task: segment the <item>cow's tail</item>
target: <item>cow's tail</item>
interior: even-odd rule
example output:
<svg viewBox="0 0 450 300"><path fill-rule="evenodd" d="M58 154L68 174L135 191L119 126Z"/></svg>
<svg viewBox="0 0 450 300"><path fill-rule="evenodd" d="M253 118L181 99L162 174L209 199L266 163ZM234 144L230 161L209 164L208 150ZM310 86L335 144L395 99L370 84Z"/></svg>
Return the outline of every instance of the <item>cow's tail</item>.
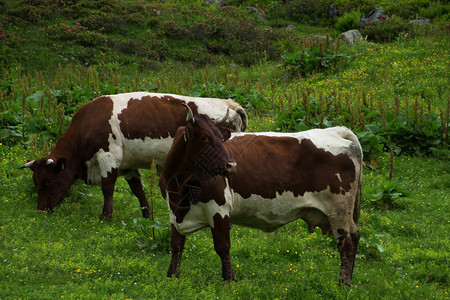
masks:
<svg viewBox="0 0 450 300"><path fill-rule="evenodd" d="M362 192L362 172L360 172L360 178L358 184L358 188L357 193L355 199L353 215L353 219L356 225L358 222L360 215L361 198Z"/></svg>
<svg viewBox="0 0 450 300"><path fill-rule="evenodd" d="M245 132L248 126L248 117L246 112L243 108L239 108L237 111L237 112L240 116L242 121L242 126L241 130Z"/></svg>
<svg viewBox="0 0 450 300"><path fill-rule="evenodd" d="M239 116L241 120L241 128L237 131L242 131L242 132L246 131L246 130L248 126L248 117L246 112L244 108L239 104L231 99L226 99L225 101L228 107L236 112Z"/></svg>
<svg viewBox="0 0 450 300"><path fill-rule="evenodd" d="M355 168L359 171L358 185L357 190L355 197L354 203L353 218L354 222L357 223L359 219L360 215L361 202L362 188L362 177L363 159L363 155L362 148L358 139L356 135L349 129L345 128L346 130L344 131L343 138L347 139L353 142L353 151L349 154L352 155L355 159L356 164Z"/></svg>

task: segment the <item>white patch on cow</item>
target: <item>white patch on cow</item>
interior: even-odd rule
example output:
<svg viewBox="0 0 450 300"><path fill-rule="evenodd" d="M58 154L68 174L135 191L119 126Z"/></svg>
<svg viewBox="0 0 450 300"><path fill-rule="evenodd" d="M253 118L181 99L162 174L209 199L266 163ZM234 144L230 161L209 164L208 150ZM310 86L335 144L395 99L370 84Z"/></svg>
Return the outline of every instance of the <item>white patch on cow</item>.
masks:
<svg viewBox="0 0 450 300"><path fill-rule="evenodd" d="M102 178L106 178L109 172L110 172L115 168L119 169L122 161L123 153L121 145L117 143L115 139L114 140L111 133L108 139L109 145L108 152L101 149L96 153L93 156L90 160L86 162L87 170L87 183L94 185L101 185Z"/></svg>
<svg viewBox="0 0 450 300"><path fill-rule="evenodd" d="M241 225L259 229L268 232L273 231L280 227L301 217L303 208L314 208L322 212L326 215L334 208L329 206L330 193L329 189L319 192L307 192L302 196L296 196L290 191L285 191L281 194L277 193L275 198L265 198L259 195L252 194L249 198L243 198L235 192L233 202L233 209L230 217L233 224Z"/></svg>
<svg viewBox="0 0 450 300"><path fill-rule="evenodd" d="M218 213L223 217L229 216L232 224L244 226L259 229L266 232L271 232L286 224L298 219L304 217L314 226L324 223L333 223L332 228L340 228L347 229L352 225L353 208L348 205L353 205L353 201L348 201L348 199L354 192L356 185L352 184L352 190L344 195L331 193L329 187L325 190L318 192L307 192L302 196L296 196L290 191L285 191L281 194L277 193L275 198L265 198L259 195L253 194L248 198L244 198L237 193L232 193L227 180L227 186L225 192L226 205L219 206L213 199L207 203L193 204L181 223L176 223L176 217L170 209L170 220L180 234L187 235L195 232L205 227L214 227L213 217ZM305 215L305 209L317 209L316 215L310 211Z"/></svg>
<svg viewBox="0 0 450 300"><path fill-rule="evenodd" d="M226 179L227 186L224 191L225 195L226 203L223 205L218 205L215 200L211 200L206 203L198 202L200 203L191 206L189 211L186 215L181 223L176 223L176 217L172 211L169 206L171 224L175 226L178 232L183 235L187 235L195 232L205 227L209 227L214 228L214 221L213 219L216 214L219 214L223 218L230 215L232 202L231 200L232 196L231 191L228 184L228 180Z"/></svg>
<svg viewBox="0 0 450 300"><path fill-rule="evenodd" d="M191 206L188 212L181 223L177 223L175 214L170 209L170 219L171 223L175 226L178 232L183 235L187 235L195 232L205 227L210 227L214 228L214 223L213 218L218 212L222 217L229 216L230 208L229 202L221 206L218 205L214 199L206 203L199 203Z"/></svg>
<svg viewBox="0 0 450 300"><path fill-rule="evenodd" d="M158 167L162 167L165 157L170 149L173 141L172 137L153 139L147 136L144 140L140 139L124 139L123 144L124 151L122 165L121 163L121 168L125 169L146 168L150 167L153 159Z"/></svg>

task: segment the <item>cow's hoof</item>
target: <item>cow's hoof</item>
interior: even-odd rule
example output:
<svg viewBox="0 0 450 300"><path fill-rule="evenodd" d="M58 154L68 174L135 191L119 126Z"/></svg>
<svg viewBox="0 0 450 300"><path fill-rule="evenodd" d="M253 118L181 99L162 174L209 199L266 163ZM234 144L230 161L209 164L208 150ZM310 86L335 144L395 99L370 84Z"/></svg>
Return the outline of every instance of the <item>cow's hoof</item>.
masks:
<svg viewBox="0 0 450 300"><path fill-rule="evenodd" d="M148 219L149 219L149 212L148 208L143 208L142 210L142 214L143 218Z"/></svg>
<svg viewBox="0 0 450 300"><path fill-rule="evenodd" d="M108 215L102 214L99 219L102 221L111 221L112 217L112 215Z"/></svg>
<svg viewBox="0 0 450 300"><path fill-rule="evenodd" d="M237 281L237 278L233 270L230 271L232 272L228 272L222 276L224 281L229 282L233 281Z"/></svg>
<svg viewBox="0 0 450 300"><path fill-rule="evenodd" d="M350 287L354 286L352 285L352 281L347 279L340 279L339 284L340 285L345 285L349 287Z"/></svg>

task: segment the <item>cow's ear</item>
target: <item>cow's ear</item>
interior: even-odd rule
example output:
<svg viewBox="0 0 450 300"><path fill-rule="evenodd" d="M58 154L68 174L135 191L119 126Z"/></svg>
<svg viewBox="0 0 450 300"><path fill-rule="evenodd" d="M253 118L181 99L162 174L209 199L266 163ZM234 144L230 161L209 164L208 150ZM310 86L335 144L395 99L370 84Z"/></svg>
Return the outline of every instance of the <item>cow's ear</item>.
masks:
<svg viewBox="0 0 450 300"><path fill-rule="evenodd" d="M223 123L216 125L220 131L222 135L224 141L228 140L231 136L231 131L230 124L228 123Z"/></svg>
<svg viewBox="0 0 450 300"><path fill-rule="evenodd" d="M226 128L225 128L221 130L222 138L223 136L223 141L226 141L231 137L231 133L230 129Z"/></svg>
<svg viewBox="0 0 450 300"><path fill-rule="evenodd" d="M56 168L59 170L64 170L67 162L67 158L65 157L60 157L62 158L58 158L56 164Z"/></svg>
<svg viewBox="0 0 450 300"><path fill-rule="evenodd" d="M192 124L190 123L189 123L185 126L184 131L184 138L185 142L190 141L194 139L194 128Z"/></svg>

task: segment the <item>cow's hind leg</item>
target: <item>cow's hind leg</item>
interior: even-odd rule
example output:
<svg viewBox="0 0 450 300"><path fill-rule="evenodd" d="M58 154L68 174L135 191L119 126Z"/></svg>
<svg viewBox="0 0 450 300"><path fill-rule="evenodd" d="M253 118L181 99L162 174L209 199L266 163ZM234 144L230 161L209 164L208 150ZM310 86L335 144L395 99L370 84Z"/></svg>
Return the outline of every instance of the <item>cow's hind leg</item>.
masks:
<svg viewBox="0 0 450 300"><path fill-rule="evenodd" d="M171 252L172 254L171 261L167 274L168 277L170 277L174 274L178 277L180 270L181 258L185 243L185 236L181 235L177 230L173 224L171 226Z"/></svg>
<svg viewBox="0 0 450 300"><path fill-rule="evenodd" d="M106 178L102 178L102 191L104 198L104 204L102 212L101 219L107 219L105 220L111 219L111 218L113 214L113 195L117 178L118 174L118 170L116 169L112 169L110 173L109 171Z"/></svg>
<svg viewBox="0 0 450 300"><path fill-rule="evenodd" d="M131 190L138 199L142 210L142 214L143 218L149 218L149 211L150 207L147 199L139 170L132 170L130 171L124 175L124 177L128 183Z"/></svg>
<svg viewBox="0 0 450 300"><path fill-rule="evenodd" d="M354 222L351 218L345 218L345 222L338 222L341 223L337 226L331 222L330 223L340 254L341 259L340 280L341 284L351 285L354 265L358 244L360 237L360 233Z"/></svg>
<svg viewBox="0 0 450 300"><path fill-rule="evenodd" d="M232 280L236 280L235 274L232 268L230 257L230 249L231 245L230 238L230 229L231 227L228 215L223 218L218 212L213 218L214 222L214 227L211 229L213 237L214 245L215 250L221 259L222 265L222 276L224 280L228 281Z"/></svg>

